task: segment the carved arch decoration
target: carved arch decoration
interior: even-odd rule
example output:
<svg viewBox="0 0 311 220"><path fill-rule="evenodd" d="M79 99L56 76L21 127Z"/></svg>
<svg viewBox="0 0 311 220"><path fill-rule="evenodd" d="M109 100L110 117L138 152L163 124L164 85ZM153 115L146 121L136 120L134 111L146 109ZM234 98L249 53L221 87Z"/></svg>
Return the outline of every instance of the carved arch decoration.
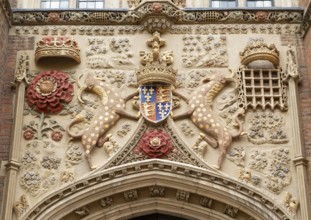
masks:
<svg viewBox="0 0 311 220"><path fill-rule="evenodd" d="M273 200L264 195L260 192L227 177L222 176L214 172L184 164L156 159L139 162L108 169L85 178L56 191L40 202L27 212L23 219L68 219L79 219L80 216L84 219L123 219L148 213L161 212L191 219L202 219L207 216L215 220L236 218L237 219L276 219L291 219L282 208L277 206ZM228 191L234 190L235 194L228 194ZM90 207L97 207L94 213ZM114 201L118 201L118 205L114 205ZM131 209L127 208L130 204Z"/></svg>

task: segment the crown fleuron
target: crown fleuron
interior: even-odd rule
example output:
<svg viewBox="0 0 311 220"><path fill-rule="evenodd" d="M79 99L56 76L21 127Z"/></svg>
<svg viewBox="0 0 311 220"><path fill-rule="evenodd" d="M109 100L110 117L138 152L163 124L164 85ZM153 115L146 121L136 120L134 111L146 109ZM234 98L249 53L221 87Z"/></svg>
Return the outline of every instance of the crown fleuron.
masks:
<svg viewBox="0 0 311 220"><path fill-rule="evenodd" d="M49 36L41 39L37 44L37 45L35 53L35 62L38 62L40 59L50 57L66 57L74 60L79 63L81 62L80 57L80 50L76 41L71 38L63 36Z"/></svg>
<svg viewBox="0 0 311 220"><path fill-rule="evenodd" d="M243 65L247 65L252 62L258 60L267 60L274 64L275 68L279 66L279 52L274 44L268 45L264 43L263 39L250 39L252 40L248 43L243 52L240 53L241 62Z"/></svg>
<svg viewBox="0 0 311 220"><path fill-rule="evenodd" d="M140 85L158 82L161 83L171 84L175 85L177 71L172 67L173 59L173 52L171 51L160 52L160 48L165 45L165 40L161 39L159 33L155 32L150 40L147 41L147 45L152 48L152 52L148 52L140 51L140 61L142 65L140 69L136 72L137 80L138 84Z"/></svg>

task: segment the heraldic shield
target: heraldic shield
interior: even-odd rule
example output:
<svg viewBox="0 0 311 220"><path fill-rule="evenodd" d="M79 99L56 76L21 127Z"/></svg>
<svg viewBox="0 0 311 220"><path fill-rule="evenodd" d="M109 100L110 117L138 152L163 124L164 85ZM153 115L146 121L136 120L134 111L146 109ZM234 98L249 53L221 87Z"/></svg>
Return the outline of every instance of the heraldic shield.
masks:
<svg viewBox="0 0 311 220"><path fill-rule="evenodd" d="M170 113L172 109L172 86L170 85L158 84L154 85L141 85L140 88L140 110L143 117L149 121L154 123L158 123L166 119Z"/></svg>

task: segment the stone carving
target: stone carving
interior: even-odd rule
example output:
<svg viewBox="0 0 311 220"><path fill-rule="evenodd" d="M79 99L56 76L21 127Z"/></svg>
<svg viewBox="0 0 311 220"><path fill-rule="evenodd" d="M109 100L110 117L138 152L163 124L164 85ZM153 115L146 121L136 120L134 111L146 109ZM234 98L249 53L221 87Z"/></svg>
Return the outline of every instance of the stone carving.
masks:
<svg viewBox="0 0 311 220"><path fill-rule="evenodd" d="M220 74L216 75L216 74L203 80L203 84L195 89L191 94L191 99L189 100L185 99L188 104L190 108L187 112L172 117L176 120L180 118L188 117L190 116L193 123L199 128L204 131L206 135L212 136L211 138L206 136L204 138L205 141L214 148L219 147L220 149L220 155L217 163L216 168L220 169L222 165L224 159L228 150L231 145L233 138L238 137L242 134L242 123L239 117L244 115L244 110L240 109L235 120L239 131L235 134L231 134L228 129L224 127L217 122L217 118L213 111L213 101L218 92L220 92L225 86L227 82L233 81L233 78L227 78Z"/></svg>
<svg viewBox="0 0 311 220"><path fill-rule="evenodd" d="M79 146L74 144L74 145L69 146L68 150L66 152L66 164L67 166L76 165L83 161L84 155L82 149L81 151Z"/></svg>
<svg viewBox="0 0 311 220"><path fill-rule="evenodd" d="M24 80L28 83L27 74L29 71L29 55L27 54L21 54L18 59L17 68L14 75L14 82L20 82Z"/></svg>
<svg viewBox="0 0 311 220"><path fill-rule="evenodd" d="M297 198L293 197L291 193L287 192L285 192L285 197L283 201L283 203L288 210L290 214L291 214L294 219L296 219L296 215L299 204L299 202Z"/></svg>
<svg viewBox="0 0 311 220"><path fill-rule="evenodd" d="M29 204L27 200L26 195L22 195L19 200L14 203L14 210L18 218L19 220L25 212L26 212L29 207Z"/></svg>
<svg viewBox="0 0 311 220"><path fill-rule="evenodd" d="M173 24L170 20L163 16L158 16L154 17L149 17L144 21L142 23L143 28L149 32L149 33L160 32L162 33L168 30L172 29Z"/></svg>
<svg viewBox="0 0 311 220"><path fill-rule="evenodd" d="M140 141L138 145L138 147L135 151L135 153L139 153L139 151L143 152L148 158L161 158L166 156L172 151L173 147L172 142L168 134L163 130L148 130L143 136Z"/></svg>
<svg viewBox="0 0 311 220"><path fill-rule="evenodd" d="M201 197L200 200L200 205L204 207L211 208L213 203L213 200L209 198L205 197Z"/></svg>
<svg viewBox="0 0 311 220"><path fill-rule="evenodd" d="M290 163L289 150L285 148L279 148L271 151L261 151L255 150L251 151L250 156L250 160L249 164L250 168L258 171L262 173L263 184L265 188L274 193L277 194L281 193L282 189L290 184L291 182Z"/></svg>
<svg viewBox="0 0 311 220"><path fill-rule="evenodd" d="M288 143L288 137L286 133L282 130L282 127L284 123L283 121L283 117L274 113L270 112L268 113L265 112L261 113L256 113L250 117L250 121L251 125L250 131L248 134L248 140L253 143L256 144L261 144L268 143L279 144Z"/></svg>
<svg viewBox="0 0 311 220"><path fill-rule="evenodd" d="M124 71L108 71L104 74L108 80L111 84L116 84L117 88L122 88L120 87L126 83L126 76Z"/></svg>
<svg viewBox="0 0 311 220"><path fill-rule="evenodd" d="M38 171L32 170L25 172L20 179L20 183L21 187L27 191L30 195L35 196L38 194L41 184L41 177Z"/></svg>
<svg viewBox="0 0 311 220"><path fill-rule="evenodd" d="M183 41L184 45L183 48L182 60L185 67L226 67L228 62L228 56L226 46L226 36L223 35L219 36L210 35L206 36L198 35L187 35L183 37Z"/></svg>
<svg viewBox="0 0 311 220"><path fill-rule="evenodd" d="M138 85L143 85L147 84L154 82L159 82L170 85L174 85L176 81L176 72L172 65L174 60L172 51L168 51L160 52L160 48L166 44L166 41L161 38L159 32L154 32L152 38L147 41L147 45L152 48L152 52L140 51L140 62L142 65L138 71L136 72L137 80Z"/></svg>
<svg viewBox="0 0 311 220"><path fill-rule="evenodd" d="M90 211L88 207L86 206L79 208L74 211L76 215L83 217L88 216L90 213Z"/></svg>
<svg viewBox="0 0 311 220"><path fill-rule="evenodd" d="M63 136L62 132L66 131L65 130L57 121L51 119L47 121L48 117L46 117L44 113L41 113L39 117L39 122L34 121L30 121L29 124L23 126L23 130L24 130L23 136L25 140L30 140L35 139L42 140L45 138L49 138L53 140L55 142L60 142ZM39 115L35 115L36 117Z"/></svg>
<svg viewBox="0 0 311 220"><path fill-rule="evenodd" d="M203 25L205 24L191 26L187 25L180 25L172 25L171 28L166 30L168 33L175 34L188 34L205 35L236 34L252 34L256 33L271 34L300 34L300 24L260 24L262 25L254 24L216 24L218 25L211 24ZM132 35L143 31L145 27L142 25L127 25L115 27L111 26L97 26L93 25L95 26L88 27L88 36L114 36L116 30L118 35ZM61 26L55 26L52 28L56 29L56 32L47 26L42 27L40 26L29 26L27 30L16 25L15 30L16 35L27 35L29 31L28 29L32 30L32 35L66 35L66 33L73 35L84 35L84 32L76 31L80 29L79 26L74 26L65 28Z"/></svg>
<svg viewBox="0 0 311 220"><path fill-rule="evenodd" d="M104 149L108 155L108 156L112 156L119 148L119 146L116 141L112 136L111 134L107 134L107 139L105 143L103 145Z"/></svg>
<svg viewBox="0 0 311 220"><path fill-rule="evenodd" d="M239 108L238 103L238 97L233 93L235 92L229 92L231 93L227 93L221 96L221 98L217 103L217 107L219 111L219 116L224 120L227 127L234 128L235 126L235 119L239 113L240 106Z"/></svg>
<svg viewBox="0 0 311 220"><path fill-rule="evenodd" d="M124 192L124 199L127 201L134 201L138 199L138 191L136 190L132 190L130 191Z"/></svg>
<svg viewBox="0 0 311 220"><path fill-rule="evenodd" d="M266 180L265 181L265 187L269 189L270 191L275 193L278 194L282 191L282 189L290 184L291 180L290 165L289 153L288 149L280 148L272 151L273 158L270 164L269 169L270 174L268 175Z"/></svg>
<svg viewBox="0 0 311 220"><path fill-rule="evenodd" d="M149 191L151 196L154 197L164 197L165 195L165 188L160 186L151 186L153 187L149 187Z"/></svg>
<svg viewBox="0 0 311 220"><path fill-rule="evenodd" d="M253 151L252 151L250 155L251 159L249 164L251 169L258 170L262 170L266 168L268 164L268 159L266 157L266 152L261 152L257 150Z"/></svg>
<svg viewBox="0 0 311 220"><path fill-rule="evenodd" d="M80 63L80 50L78 45L76 41L71 38L62 36L49 36L41 39L36 45L37 45L35 53L35 60L37 63L40 59L48 57L66 57L76 61L76 62ZM57 13L53 13L53 15L58 15ZM55 32L58 31L56 28Z"/></svg>
<svg viewBox="0 0 311 220"><path fill-rule="evenodd" d="M201 157L203 158L205 153L207 149L208 143L205 141L204 140L205 135L201 133L198 137L196 141L192 147L192 148L196 154L197 154Z"/></svg>
<svg viewBox="0 0 311 220"><path fill-rule="evenodd" d="M195 10L188 11L182 10L175 5L166 2L162 2L154 6L154 2L148 2L146 1L139 7L134 10L124 11L70 11L58 12L59 16L59 21L53 21L53 24L92 24L138 24L142 22L146 16L154 16L154 14L168 17L172 21L177 24L211 23L233 23L231 22L240 23L280 23L284 22L291 23L301 23L303 13L295 11L266 11L266 17L263 19L262 15L255 10L232 11L224 10L213 10L209 11ZM49 19L49 13L36 11L24 11L22 12L18 11L13 13L13 25L31 24L35 25L52 23Z"/></svg>
<svg viewBox="0 0 311 220"><path fill-rule="evenodd" d="M46 171L42 177L42 183L41 185L43 190L48 191L52 190L51 189L56 187L57 181L57 177L53 174L55 173L51 172L48 171L47 173Z"/></svg>
<svg viewBox="0 0 311 220"><path fill-rule="evenodd" d="M183 8L186 6L186 0L172 0L173 3L177 6Z"/></svg>
<svg viewBox="0 0 311 220"><path fill-rule="evenodd" d="M287 88L286 77L284 73L280 68L276 69L238 69L237 74L239 85L239 106L245 109L250 107L255 110L255 109L260 108L264 110L268 108L272 109L278 108L285 112L288 108L287 101Z"/></svg>
<svg viewBox="0 0 311 220"><path fill-rule="evenodd" d="M117 131L117 135L122 138L126 136L131 130L131 125L128 123L126 123L122 125L121 129Z"/></svg>
<svg viewBox="0 0 311 220"><path fill-rule="evenodd" d="M188 136L193 137L195 133L194 132L189 123L187 122L183 122L181 125L181 130L185 136Z"/></svg>
<svg viewBox="0 0 311 220"><path fill-rule="evenodd" d="M63 108L63 103L69 103L72 99L72 94L74 90L73 84L69 80L69 75L61 71L52 70L50 71L43 71L33 79L28 87L26 92L27 102L30 107L35 107L36 112L53 113L59 113Z"/></svg>
<svg viewBox="0 0 311 220"><path fill-rule="evenodd" d="M128 5L130 9L132 9L138 6L138 4L142 1L140 0L127 0Z"/></svg>
<svg viewBox="0 0 311 220"><path fill-rule="evenodd" d="M59 167L61 162L61 159L59 158L55 158L48 156L44 156L42 159L41 163L42 167L44 167L46 169L51 169L49 170L55 169L56 171Z"/></svg>
<svg viewBox="0 0 311 220"><path fill-rule="evenodd" d="M139 114L136 116L130 114L125 111L125 102L137 94L132 94L125 98L120 97L114 90L93 75L89 73L86 77L85 82L85 86L81 87L78 94L78 98L81 103L85 103L82 99L82 94L85 89L99 96L101 104L97 111L97 115L92 119L91 124L87 129L82 131L78 134L74 134L71 130L71 127L77 123L81 122L85 120L84 116L80 114L76 116L74 120L70 123L67 129L67 133L73 138L82 138L82 144L85 151L85 157L87 161L90 168L95 169L96 167L92 165L90 153L95 146L102 146L108 140L106 134L110 127L113 126L120 117L120 116L124 116L134 120L136 120L139 118Z"/></svg>
<svg viewBox="0 0 311 220"><path fill-rule="evenodd" d="M38 159L33 153L27 150L21 160L22 165L26 168L33 167L36 163L36 162Z"/></svg>
<svg viewBox="0 0 311 220"><path fill-rule="evenodd" d="M253 185L257 185L261 182L261 178L253 174L252 173L251 171L243 169L239 169L239 179L243 182L248 183L252 183Z"/></svg>
<svg viewBox="0 0 311 220"><path fill-rule="evenodd" d="M245 166L245 157L246 151L245 153L245 148L241 146L237 146L239 147L234 147L234 148L229 150L227 156L227 158L233 162L237 165L243 167Z"/></svg>
<svg viewBox="0 0 311 220"><path fill-rule="evenodd" d="M299 71L297 59L296 52L290 45L287 51L287 55L286 70L287 77L291 77L300 79L301 77Z"/></svg>
<svg viewBox="0 0 311 220"><path fill-rule="evenodd" d="M138 32L143 30L143 27L141 26L122 26L118 28L118 34L120 35L124 35L122 34L127 35L131 34L133 35L137 33Z"/></svg>
<svg viewBox="0 0 311 220"><path fill-rule="evenodd" d="M190 197L190 192L185 191L181 190L177 190L176 193L176 199L182 201L188 202Z"/></svg>
<svg viewBox="0 0 311 220"><path fill-rule="evenodd" d="M112 205L113 199L110 197L106 197L100 200L100 205L104 208L108 207Z"/></svg>
<svg viewBox="0 0 311 220"><path fill-rule="evenodd" d="M224 214L225 214L233 218L235 218L237 215L239 211L239 209L231 206L230 205L226 205L226 206L224 210Z"/></svg>
<svg viewBox="0 0 311 220"><path fill-rule="evenodd" d="M69 171L63 171L62 173L61 171L60 178L61 183L69 183L74 181L75 177L74 178L74 173Z"/></svg>
<svg viewBox="0 0 311 220"><path fill-rule="evenodd" d="M132 49L128 38L121 38L117 39L113 38L111 40L96 38L89 38L89 48L86 53L87 59L87 64L89 68L94 69L104 69L111 68L116 66L125 65L130 65L134 64L129 60L132 56L130 49Z"/></svg>
<svg viewBox="0 0 311 220"><path fill-rule="evenodd" d="M245 65L245 66L254 61L259 60L267 60L274 64L274 65L276 69L279 65L279 52L274 44L272 44L268 46L261 37L256 39L250 39L250 40L245 48L243 52L240 53L241 63L241 64Z"/></svg>

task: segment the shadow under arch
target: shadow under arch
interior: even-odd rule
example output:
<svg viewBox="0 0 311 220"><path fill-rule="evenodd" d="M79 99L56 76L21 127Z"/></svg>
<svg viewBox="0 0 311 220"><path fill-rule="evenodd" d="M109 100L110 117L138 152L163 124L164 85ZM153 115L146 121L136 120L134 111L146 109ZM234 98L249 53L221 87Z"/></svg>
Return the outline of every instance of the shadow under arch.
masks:
<svg viewBox="0 0 311 220"><path fill-rule="evenodd" d="M64 220L69 219L98 220L103 219L124 220L148 214L159 213L166 214L191 220L206 219L216 220L237 219L256 219L260 220L271 219L289 219L288 214L282 207L278 207L272 199L248 186L221 174L201 168L166 160L152 159L128 164L95 173L52 193L26 213L23 219L50 220L60 219Z"/></svg>

